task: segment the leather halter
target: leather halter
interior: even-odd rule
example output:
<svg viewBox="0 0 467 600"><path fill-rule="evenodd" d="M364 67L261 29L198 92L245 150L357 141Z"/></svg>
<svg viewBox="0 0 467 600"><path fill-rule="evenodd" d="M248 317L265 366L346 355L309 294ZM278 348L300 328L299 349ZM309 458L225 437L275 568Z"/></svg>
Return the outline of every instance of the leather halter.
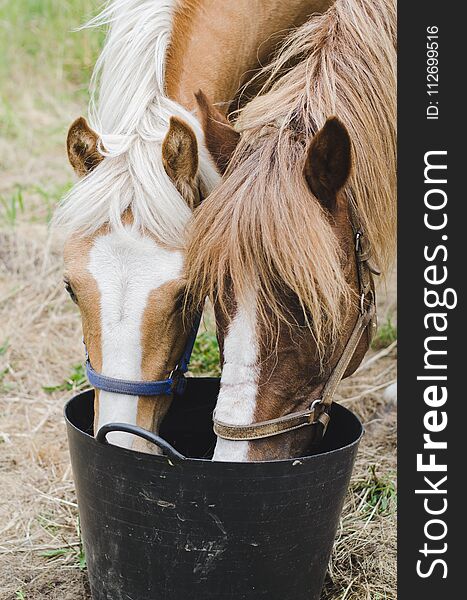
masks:
<svg viewBox="0 0 467 600"><path fill-rule="evenodd" d="M232 441L251 441L268 438L310 426L315 430L313 434L313 443L319 442L324 435L330 420L330 409L336 389L342 378L351 360L364 332L367 331L370 341L376 329L376 303L372 283L372 274L381 274L369 264L370 251L362 230L358 225L358 221L354 208L350 205L350 220L354 234L358 284L360 297L359 314L356 323L340 357L324 387L320 398L314 400L309 408L303 411L291 413L281 417L248 425L230 425L214 418L214 431L218 437Z"/></svg>
<svg viewBox="0 0 467 600"><path fill-rule="evenodd" d="M151 396L170 395L174 393L182 394L185 388L186 382L184 375L187 371L192 352L199 326L201 317L197 315L192 327L182 356L176 367L171 372L166 380L141 381L127 380L109 377L96 372L92 366L86 348L86 372L89 383L97 389L114 393L136 396Z"/></svg>

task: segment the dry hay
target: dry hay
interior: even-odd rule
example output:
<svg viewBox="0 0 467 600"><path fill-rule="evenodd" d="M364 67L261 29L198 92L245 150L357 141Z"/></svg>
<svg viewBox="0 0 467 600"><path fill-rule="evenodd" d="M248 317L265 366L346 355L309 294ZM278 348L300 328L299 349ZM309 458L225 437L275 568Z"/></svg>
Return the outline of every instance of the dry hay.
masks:
<svg viewBox="0 0 467 600"><path fill-rule="evenodd" d="M50 394L43 390L44 385L59 384L69 376L73 365L83 360L79 316L62 289L60 248L51 246L46 259L47 234L46 225L25 222L0 229L0 600L85 600L90 598L82 563L76 504L62 412L64 401L71 392L59 391ZM339 395L365 420L366 434L361 445L350 492L347 497L326 584L325 600L380 600L396 598L395 568L396 532L394 498L383 510L379 499L376 507L366 503L376 477L387 483L395 477L395 405L383 397L384 388L395 378L395 347L386 355L382 351L369 366L341 385Z"/></svg>

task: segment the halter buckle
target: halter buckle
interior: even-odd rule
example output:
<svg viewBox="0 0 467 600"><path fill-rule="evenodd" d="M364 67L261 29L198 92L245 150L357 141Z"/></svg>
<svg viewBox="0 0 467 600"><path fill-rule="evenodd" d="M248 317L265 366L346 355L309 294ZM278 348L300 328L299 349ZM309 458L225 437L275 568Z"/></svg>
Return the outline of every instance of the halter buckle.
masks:
<svg viewBox="0 0 467 600"><path fill-rule="evenodd" d="M363 237L363 233L361 230L357 230L356 234L355 235L355 249L357 253L360 252L361 246L361 238Z"/></svg>
<svg viewBox="0 0 467 600"><path fill-rule="evenodd" d="M172 389L173 393L176 393L181 396L184 392L186 387L186 379L181 369L179 363L172 370L169 374L168 380L172 380Z"/></svg>
<svg viewBox="0 0 467 600"><path fill-rule="evenodd" d="M365 295L363 292L360 297L360 312L362 316L365 312L365 308L364 304L365 300Z"/></svg>
<svg viewBox="0 0 467 600"><path fill-rule="evenodd" d="M169 379L174 379L180 375L179 368L179 364L177 364L170 372L168 378Z"/></svg>
<svg viewBox="0 0 467 600"><path fill-rule="evenodd" d="M316 405L320 404L322 402L322 398L317 398L319 399L315 399L312 403L309 410L314 410Z"/></svg>
<svg viewBox="0 0 467 600"><path fill-rule="evenodd" d="M319 398L313 401L309 409L310 413L308 419L308 423L311 424L316 423L315 407L320 404L321 404L322 400L323 399Z"/></svg>

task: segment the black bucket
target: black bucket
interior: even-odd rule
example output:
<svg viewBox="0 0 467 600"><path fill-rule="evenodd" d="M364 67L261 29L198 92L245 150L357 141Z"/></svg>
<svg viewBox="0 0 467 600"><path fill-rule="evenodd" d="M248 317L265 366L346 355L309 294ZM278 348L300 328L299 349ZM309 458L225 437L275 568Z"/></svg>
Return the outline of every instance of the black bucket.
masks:
<svg viewBox="0 0 467 600"><path fill-rule="evenodd" d="M222 463L210 461L215 442L212 426L212 413L219 387L219 379L190 378L184 396L175 398L160 436L186 458L182 458L165 443L167 456L148 455L99 442L92 437L93 409L93 391L83 392L69 401L65 410L72 464L77 493L83 539L93 600L279 600L315 600L319 599L362 429L361 423L351 412L339 405L333 405L331 422L324 440L318 451L299 459L254 463Z"/></svg>

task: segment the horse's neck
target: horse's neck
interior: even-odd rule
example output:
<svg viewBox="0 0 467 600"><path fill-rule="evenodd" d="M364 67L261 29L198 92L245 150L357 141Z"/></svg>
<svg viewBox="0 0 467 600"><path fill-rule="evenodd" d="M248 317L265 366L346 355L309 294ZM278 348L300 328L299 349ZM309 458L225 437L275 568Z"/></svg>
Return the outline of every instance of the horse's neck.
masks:
<svg viewBox="0 0 467 600"><path fill-rule="evenodd" d="M201 88L213 102L230 104L239 88L252 75L251 71L267 61L278 43L290 28L301 25L311 13L325 11L335 0L235 0L182 0L174 16L173 33L166 66L166 90L168 95L189 110L195 109L194 93Z"/></svg>

